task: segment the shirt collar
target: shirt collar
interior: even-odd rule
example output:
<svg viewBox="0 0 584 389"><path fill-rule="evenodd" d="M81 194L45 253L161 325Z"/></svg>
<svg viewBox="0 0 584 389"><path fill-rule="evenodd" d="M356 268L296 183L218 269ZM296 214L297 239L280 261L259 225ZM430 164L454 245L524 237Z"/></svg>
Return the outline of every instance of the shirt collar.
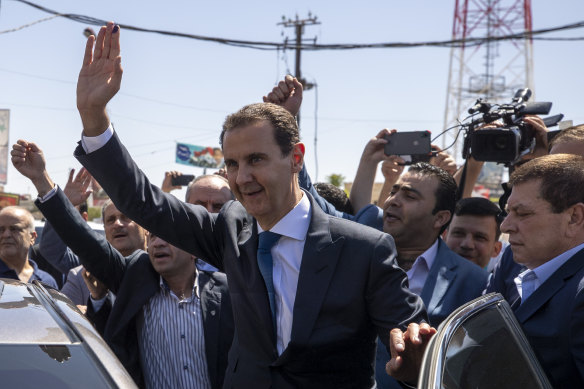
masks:
<svg viewBox="0 0 584 389"><path fill-rule="evenodd" d="M199 299L200 299L200 295L198 277L199 273L197 268L195 266L195 274L194 283L192 289L191 296L188 300L187 298L186 301L190 301L191 300L193 296L195 296ZM171 294L172 292L169 287L167 283L161 275L159 284L161 289L161 292L165 294ZM179 300L180 300L180 296L176 296Z"/></svg>
<svg viewBox="0 0 584 389"><path fill-rule="evenodd" d="M537 267L531 270L536 274L540 284L541 284L547 280L550 276L580 250L584 249L584 243L579 245L568 250L552 259ZM520 276L528 272L525 270Z"/></svg>
<svg viewBox="0 0 584 389"><path fill-rule="evenodd" d="M310 222L311 216L310 209L311 211L311 204L304 192L302 192L302 197L296 206L274 225L270 230L271 231L296 240L304 240L306 236ZM256 222L258 229L258 234L264 231L256 220Z"/></svg>
<svg viewBox="0 0 584 389"><path fill-rule="evenodd" d="M424 260L426 263L428 270L431 269L432 266L437 254L439 238L428 249L417 258L417 260Z"/></svg>

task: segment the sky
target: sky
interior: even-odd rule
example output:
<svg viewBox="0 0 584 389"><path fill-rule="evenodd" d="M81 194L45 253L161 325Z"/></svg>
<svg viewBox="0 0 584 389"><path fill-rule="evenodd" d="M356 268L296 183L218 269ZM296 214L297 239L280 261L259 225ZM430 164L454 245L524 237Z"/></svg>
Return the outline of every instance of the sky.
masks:
<svg viewBox="0 0 584 389"><path fill-rule="evenodd" d="M166 171L175 170L194 175L203 174L203 169L174 163L175 142L218 147L218 136L225 116L248 103L258 102L287 73L294 72L294 51L263 51L121 29L123 78L121 90L109 105L109 114L122 141L151 181L159 186ZM303 51L302 56L302 75L318 86L305 92L301 116L301 137L307 147L305 161L314 181L324 181L327 175L341 174L352 182L364 146L381 128L395 128L401 131L429 130L436 134L442 131L449 69L450 48L422 48L331 51ZM61 13L78 14L134 26L208 36L256 41L281 42L287 36L293 39L293 31L278 25L283 16L305 18L310 11L322 24L305 27L304 38L316 38L320 44L346 43L412 42L451 39L455 1L434 0L345 2L341 1L209 1L178 0L170 2L105 0L99 1L43 0L43 6ZM64 186L70 169L81 167L72 155L82 131L80 119L75 107L75 86L85 46L83 31L89 25L58 17L10 32L6 32L51 16L28 5L14 0L0 1L0 109L10 109L10 145L19 139L35 142L44 150L49 174L57 184ZM584 41L533 41L534 83L537 100L553 102L552 114L562 113L575 124L584 122L582 107ZM584 21L584 4L583 0L532 0L534 30ZM34 187L9 164L6 192L36 195ZM558 37L583 37L584 28L548 35Z"/></svg>

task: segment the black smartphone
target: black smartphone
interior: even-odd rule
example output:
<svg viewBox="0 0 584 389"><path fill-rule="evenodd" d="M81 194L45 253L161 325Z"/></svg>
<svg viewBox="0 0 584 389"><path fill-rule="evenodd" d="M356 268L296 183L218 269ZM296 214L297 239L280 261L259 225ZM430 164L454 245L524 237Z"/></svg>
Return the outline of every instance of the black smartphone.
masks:
<svg viewBox="0 0 584 389"><path fill-rule="evenodd" d="M184 174L179 176L173 177L171 179L171 185L174 186L187 186L195 177L194 175L188 174Z"/></svg>
<svg viewBox="0 0 584 389"><path fill-rule="evenodd" d="M417 155L426 155L431 156L431 135L430 131L415 131L411 132L396 132L384 138L388 141L385 146L384 151L386 155L395 155L404 156L408 155L412 156Z"/></svg>

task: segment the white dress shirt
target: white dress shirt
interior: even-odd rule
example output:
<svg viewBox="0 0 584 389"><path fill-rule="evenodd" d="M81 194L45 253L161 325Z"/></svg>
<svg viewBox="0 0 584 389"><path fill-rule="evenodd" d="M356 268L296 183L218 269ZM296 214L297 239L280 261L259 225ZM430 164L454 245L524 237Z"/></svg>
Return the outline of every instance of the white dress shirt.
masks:
<svg viewBox="0 0 584 389"><path fill-rule="evenodd" d="M297 288L299 274L306 237L311 217L311 204L304 192L299 203L273 227L269 231L283 235L271 250L273 261L273 279L276 307L277 339L278 354L282 354L290 341L293 318L293 311ZM264 232L258 222L258 233Z"/></svg>
<svg viewBox="0 0 584 389"><path fill-rule="evenodd" d="M416 259L411 269L406 272L408 277L409 285L409 289L414 293L420 296L422 292L426 279L436 257L438 246L438 238L430 248L429 248Z"/></svg>

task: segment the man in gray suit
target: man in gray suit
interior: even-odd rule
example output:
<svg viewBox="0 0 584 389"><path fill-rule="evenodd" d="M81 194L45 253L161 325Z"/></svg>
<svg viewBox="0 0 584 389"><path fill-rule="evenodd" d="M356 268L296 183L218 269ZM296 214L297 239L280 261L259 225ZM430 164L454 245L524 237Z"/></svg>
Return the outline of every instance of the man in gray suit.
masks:
<svg viewBox="0 0 584 389"><path fill-rule="evenodd" d="M78 107L84 127L82 142L74 154L98 181L121 210L150 231L189 253L202 258L227 273L236 326L236 334L225 379L225 387L254 388L333 387L368 388L373 386L373 359L377 335L387 346L390 329L426 319L422 301L407 289L407 278L395 261L395 248L389 235L350 222L325 215L298 185L298 173L303 166L304 146L300 141L296 121L287 110L272 104L253 104L228 117L220 135L230 188L239 201L227 202L219 214L207 212L203 207L186 204L162 192L149 182L133 161L113 130L106 112L106 105L119 89L122 75L118 27L109 22L96 37L89 37L78 85ZM270 246L264 245L267 237L276 237Z"/></svg>

